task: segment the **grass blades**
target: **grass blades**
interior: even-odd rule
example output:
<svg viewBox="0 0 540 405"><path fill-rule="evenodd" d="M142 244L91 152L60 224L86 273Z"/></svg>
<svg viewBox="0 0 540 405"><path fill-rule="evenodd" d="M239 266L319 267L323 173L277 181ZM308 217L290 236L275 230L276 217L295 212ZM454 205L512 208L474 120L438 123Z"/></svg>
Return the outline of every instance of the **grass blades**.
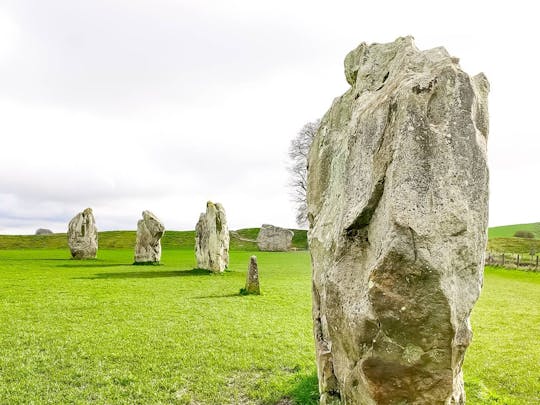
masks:
<svg viewBox="0 0 540 405"><path fill-rule="evenodd" d="M317 384L312 334L310 265L308 252L258 253L261 288L261 296L241 296L238 291L244 284L251 251L232 251L230 270L219 276L195 268L194 251L164 249L160 266L132 266L132 250L100 250L98 260L70 261L68 249L0 250L0 403L16 404L39 403L258 404L316 404ZM484 292L472 314L474 340L466 355L464 367L468 404L531 404L540 402L540 347L537 340L540 335L540 274L486 268Z"/></svg>

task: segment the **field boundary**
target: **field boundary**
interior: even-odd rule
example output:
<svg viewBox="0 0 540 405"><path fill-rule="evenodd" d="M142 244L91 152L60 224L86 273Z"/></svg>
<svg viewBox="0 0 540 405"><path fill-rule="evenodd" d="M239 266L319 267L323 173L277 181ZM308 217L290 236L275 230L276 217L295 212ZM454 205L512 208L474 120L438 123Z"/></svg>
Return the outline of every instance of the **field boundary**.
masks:
<svg viewBox="0 0 540 405"><path fill-rule="evenodd" d="M508 253L494 252L488 251L485 255L485 265L514 269L537 272L539 271L539 255Z"/></svg>

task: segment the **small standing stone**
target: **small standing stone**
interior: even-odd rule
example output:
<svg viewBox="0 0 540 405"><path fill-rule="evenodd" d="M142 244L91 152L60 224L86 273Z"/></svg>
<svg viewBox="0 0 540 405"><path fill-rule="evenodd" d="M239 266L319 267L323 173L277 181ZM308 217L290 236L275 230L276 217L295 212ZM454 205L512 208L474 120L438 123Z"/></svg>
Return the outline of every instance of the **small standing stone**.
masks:
<svg viewBox="0 0 540 405"><path fill-rule="evenodd" d="M257 259L257 256L251 256L247 274L246 283L245 289L244 289L243 293L248 294L260 295L259 278Z"/></svg>
<svg viewBox="0 0 540 405"><path fill-rule="evenodd" d="M77 214L69 223L67 237L68 235L68 243L71 253L73 259L92 259L96 258L98 247L98 233L93 213L91 208L87 208L82 212Z"/></svg>
<svg viewBox="0 0 540 405"><path fill-rule="evenodd" d="M161 255L161 245L160 241L164 233L165 227L158 218L149 211L143 211L142 215L142 219L138 221L135 251L135 264L152 264L159 263Z"/></svg>

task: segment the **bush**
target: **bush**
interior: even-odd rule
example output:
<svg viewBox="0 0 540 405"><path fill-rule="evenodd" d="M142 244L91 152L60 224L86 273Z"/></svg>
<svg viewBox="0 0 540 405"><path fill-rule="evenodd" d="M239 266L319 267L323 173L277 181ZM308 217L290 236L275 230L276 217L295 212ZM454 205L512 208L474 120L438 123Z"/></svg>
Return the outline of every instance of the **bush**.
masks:
<svg viewBox="0 0 540 405"><path fill-rule="evenodd" d="M531 232L529 231L519 230L514 233L514 237L524 238L533 239L535 238L534 234Z"/></svg>

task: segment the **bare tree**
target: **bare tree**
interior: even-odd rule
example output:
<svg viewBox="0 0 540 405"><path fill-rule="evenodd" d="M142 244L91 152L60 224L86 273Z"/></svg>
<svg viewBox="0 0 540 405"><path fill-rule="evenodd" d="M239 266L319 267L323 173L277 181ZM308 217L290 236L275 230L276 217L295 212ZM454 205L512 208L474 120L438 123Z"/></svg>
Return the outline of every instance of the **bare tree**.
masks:
<svg viewBox="0 0 540 405"><path fill-rule="evenodd" d="M291 142L289 149L289 156L291 163L288 169L291 176L289 184L291 188L291 196L293 201L296 205L297 214L296 215L296 221L299 226L303 226L307 225L307 201L306 197L307 185L307 171L308 155L311 144L316 134L320 124L320 119L315 121L306 123Z"/></svg>

